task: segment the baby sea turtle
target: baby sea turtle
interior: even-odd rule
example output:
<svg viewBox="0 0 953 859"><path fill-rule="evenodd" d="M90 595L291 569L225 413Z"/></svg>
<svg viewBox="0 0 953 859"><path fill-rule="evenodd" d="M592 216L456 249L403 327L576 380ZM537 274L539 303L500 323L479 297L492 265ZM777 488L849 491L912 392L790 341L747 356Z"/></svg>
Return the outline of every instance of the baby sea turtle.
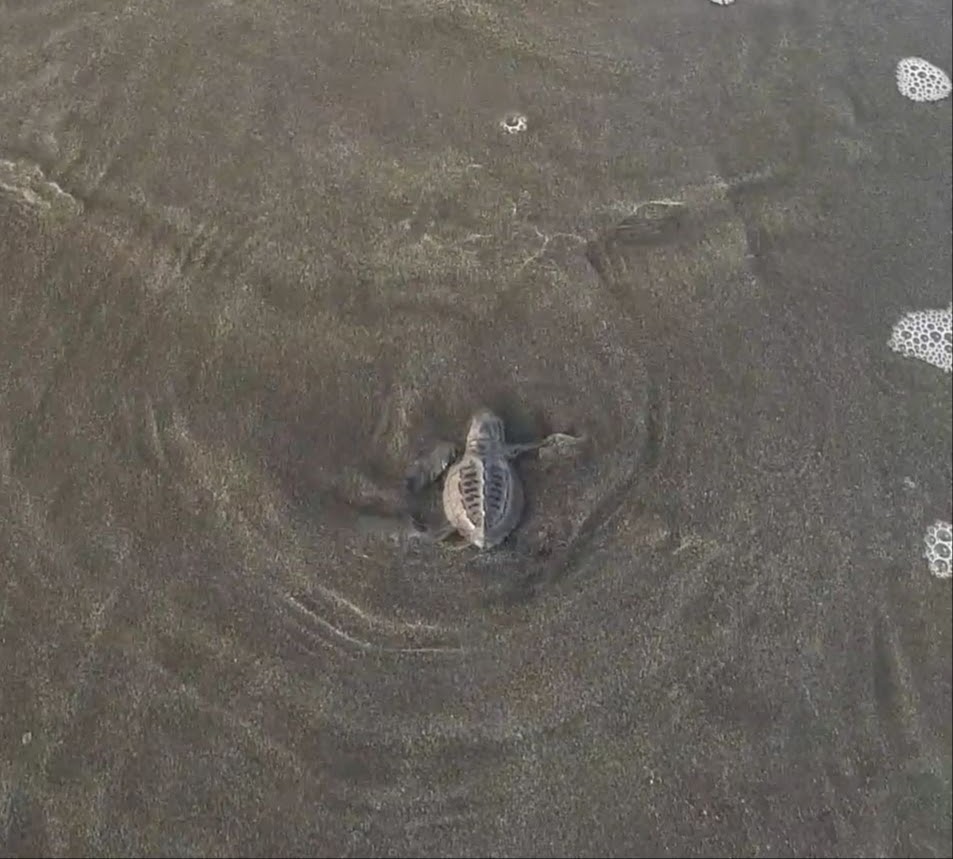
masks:
<svg viewBox="0 0 953 859"><path fill-rule="evenodd" d="M578 437L557 433L535 442L516 444L506 443L503 420L488 409L480 409L471 419L462 456L458 446L449 442L442 442L430 453L413 464L407 474L406 487L412 498L447 472L441 496L445 520L440 526L429 528L415 516L415 525L422 534L436 541L458 534L480 549L492 548L502 543L518 524L524 508L523 488L512 462L518 455L545 447L565 450L581 441Z"/></svg>

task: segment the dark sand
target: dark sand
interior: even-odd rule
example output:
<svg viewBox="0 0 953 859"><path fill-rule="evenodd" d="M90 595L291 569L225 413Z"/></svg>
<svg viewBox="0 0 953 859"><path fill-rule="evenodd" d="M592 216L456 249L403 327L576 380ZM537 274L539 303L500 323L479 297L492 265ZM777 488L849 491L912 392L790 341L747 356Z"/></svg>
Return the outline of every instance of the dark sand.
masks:
<svg viewBox="0 0 953 859"><path fill-rule="evenodd" d="M891 325L906 310L946 306L951 284L951 102L919 106L896 93L894 63L915 54L951 69L950 3L742 0L725 10L702 0L518 3L496 0L0 2L0 854L7 855L579 855L951 855L951 586L930 576L921 552L926 525L951 514L951 377L886 348ZM389 527L394 491L408 458L436 437L458 435L481 401L503 410L517 439L560 429L587 433L592 443L570 461L521 463L530 506L523 525L503 550L484 556L424 546ZM681 217L653 232L627 219L641 201L682 201ZM529 116L528 132L506 136L496 123L509 108Z"/></svg>

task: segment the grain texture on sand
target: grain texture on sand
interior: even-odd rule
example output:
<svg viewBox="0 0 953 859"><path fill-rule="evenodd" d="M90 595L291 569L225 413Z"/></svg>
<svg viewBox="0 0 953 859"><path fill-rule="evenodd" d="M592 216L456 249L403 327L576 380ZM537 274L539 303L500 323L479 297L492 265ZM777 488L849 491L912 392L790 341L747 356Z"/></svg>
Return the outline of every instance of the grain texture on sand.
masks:
<svg viewBox="0 0 953 859"><path fill-rule="evenodd" d="M884 331L909 308L947 306L950 277L950 101L924 108L898 96L892 76L896 59L915 52L951 68L949 4L912 3L899 21L871 3L652 3L360 2L42 3L0 4L0 490L0 852L16 855L950 855L951 589L922 570L923 529L951 514L949 376L886 348ZM529 504L524 521L505 547L481 557L406 543L388 525L399 475L421 446L454 433L480 402L500 411L517 442L560 430L587 435L592 450L564 468L531 458L519 465ZM500 129L506 114L528 117L521 134Z"/></svg>

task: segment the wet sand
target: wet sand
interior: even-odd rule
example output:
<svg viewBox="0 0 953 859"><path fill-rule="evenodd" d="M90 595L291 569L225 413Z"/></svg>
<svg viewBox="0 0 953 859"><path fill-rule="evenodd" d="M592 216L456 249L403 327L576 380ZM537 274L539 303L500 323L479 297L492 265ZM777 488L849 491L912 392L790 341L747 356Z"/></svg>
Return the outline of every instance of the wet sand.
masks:
<svg viewBox="0 0 953 859"><path fill-rule="evenodd" d="M951 854L953 612L949 584L931 577L921 556L925 526L951 513L951 377L887 349L890 326L907 310L947 305L951 280L951 103L916 105L897 94L892 70L905 55L952 67L950 4L831 2L498 2L44 2L0 6L0 855L941 856ZM500 410L517 440L560 430L587 434L590 444L568 460L520 462L530 508L505 547L484 555L423 545L394 525L394 490L409 459L437 438L458 437L481 402ZM509 110L527 115L527 131L507 135L498 124ZM640 205L661 199L682 204L670 212Z"/></svg>

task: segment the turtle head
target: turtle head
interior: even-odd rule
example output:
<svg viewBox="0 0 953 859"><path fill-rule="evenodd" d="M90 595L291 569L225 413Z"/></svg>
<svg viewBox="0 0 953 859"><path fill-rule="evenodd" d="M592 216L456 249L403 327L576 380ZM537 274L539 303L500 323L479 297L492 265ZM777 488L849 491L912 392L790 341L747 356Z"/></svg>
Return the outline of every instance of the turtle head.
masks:
<svg viewBox="0 0 953 859"><path fill-rule="evenodd" d="M468 448L486 441L503 443L505 438L503 420L489 409L483 408L476 412L472 417L467 435L467 444Z"/></svg>

